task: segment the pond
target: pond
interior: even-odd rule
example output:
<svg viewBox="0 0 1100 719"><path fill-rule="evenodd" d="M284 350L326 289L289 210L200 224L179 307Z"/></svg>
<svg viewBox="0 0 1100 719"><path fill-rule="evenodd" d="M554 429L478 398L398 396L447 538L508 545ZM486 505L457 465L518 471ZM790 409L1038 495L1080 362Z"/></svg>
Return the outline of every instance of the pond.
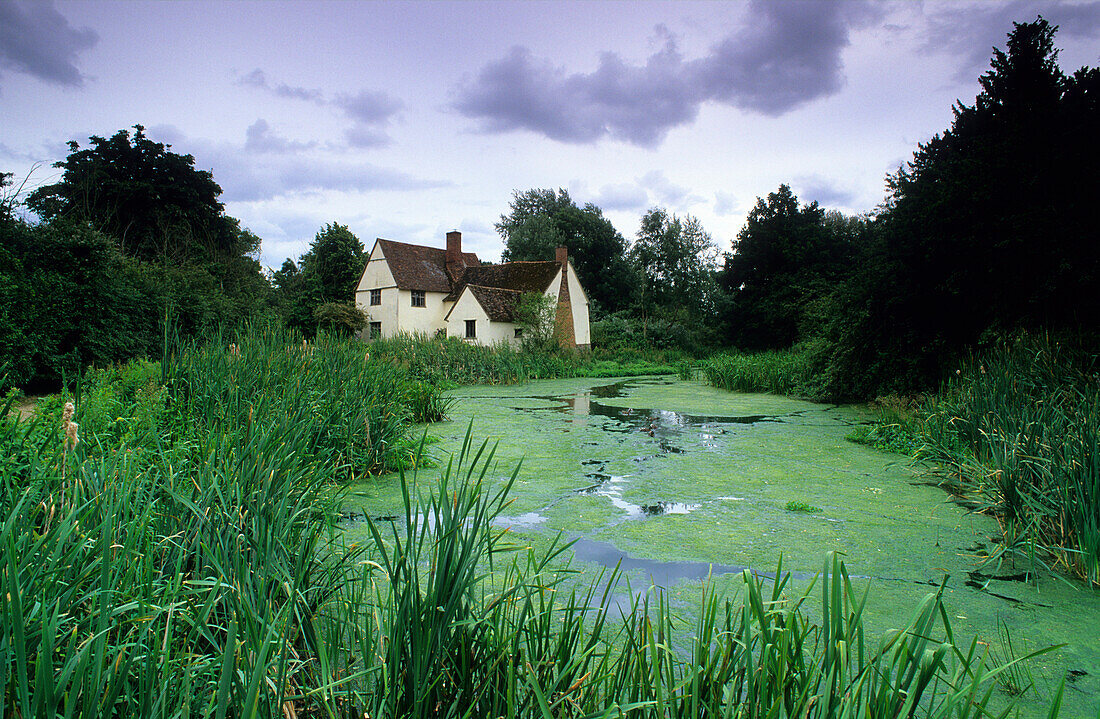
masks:
<svg viewBox="0 0 1100 719"><path fill-rule="evenodd" d="M440 458L459 447L471 421L475 438L497 443L494 474L506 478L522 460L505 524L532 546L543 546L559 533L575 541L573 566L596 572L620 563L632 588L661 587L686 614L698 599L700 582L709 576L720 591L738 592L741 570L773 571L781 554L797 585L805 586L821 569L826 551L841 551L850 574L870 586L868 623L874 632L903 625L922 598L947 577L946 601L957 637L976 637L1001 659L1008 653L1005 631L1016 655L1061 642L1068 646L1028 662L1037 686L1022 697L1024 713L1038 713L1064 676L1067 681L1063 717L1096 716L1100 693L1100 593L1044 573L1029 576L1026 565L980 568L982 556L995 550L999 530L993 518L968 512L903 457L847 442L854 427L873 418L865 408L816 404L772 395L724 392L690 380L653 378L549 380L509 387L479 386L457 389L450 422L432 425L429 432L442 440L429 450ZM382 476L354 488L359 510L373 516L401 514L396 479ZM439 469L421 470L420 483L438 477Z"/></svg>

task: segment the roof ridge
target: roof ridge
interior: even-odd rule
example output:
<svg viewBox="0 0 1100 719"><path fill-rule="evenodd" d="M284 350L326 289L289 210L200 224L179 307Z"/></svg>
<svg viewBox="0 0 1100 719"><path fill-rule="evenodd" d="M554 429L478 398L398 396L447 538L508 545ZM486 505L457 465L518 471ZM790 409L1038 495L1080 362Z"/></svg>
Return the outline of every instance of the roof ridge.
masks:
<svg viewBox="0 0 1100 719"><path fill-rule="evenodd" d="M525 291L511 288L499 287L471 283L467 283L464 287L476 287L482 289L506 292L513 292L523 294Z"/></svg>

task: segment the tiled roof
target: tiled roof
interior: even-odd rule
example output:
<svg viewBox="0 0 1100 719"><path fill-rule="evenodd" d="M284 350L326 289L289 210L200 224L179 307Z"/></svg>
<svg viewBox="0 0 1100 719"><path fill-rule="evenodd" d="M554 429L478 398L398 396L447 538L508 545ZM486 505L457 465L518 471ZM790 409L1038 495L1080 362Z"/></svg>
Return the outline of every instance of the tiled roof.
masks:
<svg viewBox="0 0 1100 719"><path fill-rule="evenodd" d="M446 253L444 249L408 244L379 238L378 241L398 288L408 290L420 290L436 292L452 292L452 282L447 272L446 263ZM468 265L479 266L480 262L475 253L463 253L463 260Z"/></svg>
<svg viewBox="0 0 1100 719"><path fill-rule="evenodd" d="M561 268L561 264L554 261L520 261L503 264L467 266L460 280L454 287L448 299L457 299L466 285L515 291L520 293L529 292L545 292Z"/></svg>
<svg viewBox="0 0 1100 719"><path fill-rule="evenodd" d="M524 293L520 291L500 288L486 287L478 285L467 285L467 287L484 310L491 321L497 321L510 322L514 321L514 310Z"/></svg>

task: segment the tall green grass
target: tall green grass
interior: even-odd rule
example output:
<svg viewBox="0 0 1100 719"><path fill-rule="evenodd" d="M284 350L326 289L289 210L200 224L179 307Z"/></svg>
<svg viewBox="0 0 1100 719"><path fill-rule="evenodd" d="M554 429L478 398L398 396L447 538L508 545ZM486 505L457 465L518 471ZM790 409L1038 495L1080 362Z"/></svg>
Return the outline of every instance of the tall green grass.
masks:
<svg viewBox="0 0 1100 719"><path fill-rule="evenodd" d="M369 351L373 357L383 358L405 369L416 379L438 386L450 386L485 383L490 384L514 384L536 379L578 376L582 362L576 354L565 352L526 352L507 344L487 346L468 343L454 337L429 337L425 335L400 334L392 337L372 340L369 344Z"/></svg>
<svg viewBox="0 0 1100 719"><path fill-rule="evenodd" d="M371 356L385 359L408 371L413 378L434 386L454 386L476 384L514 384L541 379L577 377L610 377L652 374L671 374L677 371L675 363L682 355L676 352L660 351L644 352L633 349L620 349L615 351L595 350L588 352L557 350L545 352L526 350L506 344L487 346L467 343L457 338L402 334L373 340L368 345Z"/></svg>
<svg viewBox="0 0 1100 719"><path fill-rule="evenodd" d="M702 370L708 383L722 389L745 392L762 392L810 398L821 398L822 390L811 352L797 348L792 350L768 351L752 354L720 354L707 359L702 364Z"/></svg>
<svg viewBox="0 0 1100 719"><path fill-rule="evenodd" d="M387 449L375 436L401 437L383 425L401 413L401 389L368 385L402 381L401 369L330 339L306 346L261 333L241 337L236 350L221 342L187 348L164 364L163 406L144 430L126 435L81 412L85 398L116 396L122 414L136 415L149 393L126 393L118 382L81 393L76 415L84 441L71 451L62 446L55 417L0 421L0 685L4 716L289 717L293 716L390 717L699 717L986 716L1000 668L989 669L976 645L955 639L940 590L927 595L906 625L877 637L866 636L865 599L836 555L827 556L817 587L794 593L780 564L772 579L745 571L740 594L722 598L707 584L695 622L682 620L662 592L621 597L616 573L584 585L563 567L569 546L558 541L541 554L515 544L493 521L505 511L514 474L500 480L490 448L468 441L433 483L401 481L405 510L395 523L371 524L369 541L347 547L334 523L342 497L337 482L352 467L378 467Z"/></svg>
<svg viewBox="0 0 1100 719"><path fill-rule="evenodd" d="M1002 554L1021 554L1031 560L1052 562L1095 584L1100 584L1100 379L1089 358L1076 356L1045 338L1027 338L972 360L959 369L926 408L923 424L923 444L916 456L937 466L951 487L1000 520L1005 536Z"/></svg>

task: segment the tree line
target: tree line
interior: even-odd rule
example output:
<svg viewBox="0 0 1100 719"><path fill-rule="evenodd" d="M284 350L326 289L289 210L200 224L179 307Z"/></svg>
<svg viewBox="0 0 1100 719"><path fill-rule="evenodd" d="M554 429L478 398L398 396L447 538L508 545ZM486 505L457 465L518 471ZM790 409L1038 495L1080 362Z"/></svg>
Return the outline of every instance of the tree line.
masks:
<svg viewBox="0 0 1100 719"><path fill-rule="evenodd" d="M67 158L54 166L62 171L60 179L20 198L10 173L0 173L0 387L54 387L65 377L75 377L88 365L104 366L137 356L160 356L168 333L185 340L218 327L268 321L289 324L313 332L322 324L344 329L354 284L362 270L363 246L346 227L334 223L321 228L307 253L272 275L264 271L257 258L261 240L225 212L220 189L209 171L196 169L192 155L182 155L147 137L141 124L122 131L108 138L92 136L88 148L71 141ZM37 221L18 211L21 206L32 212Z"/></svg>
<svg viewBox="0 0 1100 719"><path fill-rule="evenodd" d="M593 203L578 206L565 189L517 190L496 228L504 243L503 260L549 260L557 246L566 246L591 303L594 345L614 351L672 347L695 353L730 348L746 351L792 349L809 354L818 370L821 397L851 399L931 388L964 353L1020 332L1046 332L1098 349L1100 251L1092 211L1098 188L1100 70L1083 68L1067 76L1057 65L1056 28L1041 18L1014 26L1004 50L996 49L973 104L956 103L952 126L917 147L912 159L887 179L888 193L876 211L853 218L798 199L786 183L756 202L736 238L724 254L696 218L650 208L629 242ZM0 360L9 385L54 382L84 366L160 352L165 327L189 337L219 325L261 320L287 324L310 334L323 325L350 333L365 321L353 304L354 287L366 260L362 242L343 224L322 226L305 254L266 274L256 259L260 240L226 213L211 173L194 168L194 158L148 139L139 125L108 138L92 137L88 149L71 142L59 182L32 191L23 203L39 220L20 218L7 174L0 199Z"/></svg>
<svg viewBox="0 0 1100 719"><path fill-rule="evenodd" d="M628 339L695 347L731 347L746 351L794 349L808 354L817 371L819 397L852 399L931 389L969 352L1024 333L1044 332L1095 354L1100 348L1100 243L1093 209L1100 189L1100 69L1082 68L1068 76L1059 68L1054 40L1057 28L1041 17L1031 23L1015 23L1004 50L995 48L990 69L979 78L981 91L972 104L956 103L952 126L917 147L912 159L887 179L888 193L876 211L853 218L798 199L786 184L757 201L718 268L712 243L694 218L676 218L659 209L648 211L629 249L592 204L578 209L563 191L536 190L517 194L498 228L513 259L546 259L552 242L567 245L601 318L593 324L594 342L612 343Z"/></svg>

